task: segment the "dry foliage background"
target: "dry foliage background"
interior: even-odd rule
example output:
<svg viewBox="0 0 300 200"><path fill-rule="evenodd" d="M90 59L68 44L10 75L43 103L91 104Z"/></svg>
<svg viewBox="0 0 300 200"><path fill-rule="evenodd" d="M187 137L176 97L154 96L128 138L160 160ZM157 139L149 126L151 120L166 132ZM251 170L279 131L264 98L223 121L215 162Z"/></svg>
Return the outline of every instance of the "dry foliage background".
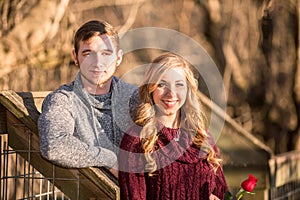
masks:
<svg viewBox="0 0 300 200"><path fill-rule="evenodd" d="M194 39L206 49L217 65L223 77L228 99L227 113L241 124L244 128L253 133L277 153L300 149L300 76L299 23L300 3L296 0L246 0L242 1L226 0L110 0L0 0L0 58L0 89L12 89L16 91L30 91L53 90L62 84L72 81L77 70L71 59L72 39L74 32L81 24L90 19L104 19L116 26L121 33L134 28L149 26L167 28L178 31ZM133 67L143 63L149 63L155 53L150 51L137 52L126 55L123 64L117 73L118 77Z"/></svg>

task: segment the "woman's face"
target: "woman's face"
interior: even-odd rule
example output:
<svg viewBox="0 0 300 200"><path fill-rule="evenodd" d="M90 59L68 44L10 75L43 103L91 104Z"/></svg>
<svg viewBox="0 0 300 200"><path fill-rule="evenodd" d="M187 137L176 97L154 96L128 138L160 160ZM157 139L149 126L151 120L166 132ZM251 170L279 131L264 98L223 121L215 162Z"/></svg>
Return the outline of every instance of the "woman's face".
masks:
<svg viewBox="0 0 300 200"><path fill-rule="evenodd" d="M155 104L158 109L159 115L164 115L169 116L178 114L179 111L182 106L185 102L187 94L187 84L184 71L180 68L173 68L165 72L161 79L158 83L158 87L154 90L153 95L153 99Z"/></svg>

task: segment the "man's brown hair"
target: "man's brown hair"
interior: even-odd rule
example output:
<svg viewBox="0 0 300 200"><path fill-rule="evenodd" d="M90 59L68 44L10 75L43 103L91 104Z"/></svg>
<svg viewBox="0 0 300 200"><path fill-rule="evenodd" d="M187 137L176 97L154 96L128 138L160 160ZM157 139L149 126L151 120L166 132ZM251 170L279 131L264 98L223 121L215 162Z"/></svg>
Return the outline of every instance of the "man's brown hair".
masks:
<svg viewBox="0 0 300 200"><path fill-rule="evenodd" d="M74 47L76 55L78 55L78 53L80 41L86 41L90 39L91 37L106 34L109 36L111 36L111 38L114 44L117 49L119 48L119 40L118 33L112 25L105 21L92 20L85 23L79 28L75 34L74 41Z"/></svg>

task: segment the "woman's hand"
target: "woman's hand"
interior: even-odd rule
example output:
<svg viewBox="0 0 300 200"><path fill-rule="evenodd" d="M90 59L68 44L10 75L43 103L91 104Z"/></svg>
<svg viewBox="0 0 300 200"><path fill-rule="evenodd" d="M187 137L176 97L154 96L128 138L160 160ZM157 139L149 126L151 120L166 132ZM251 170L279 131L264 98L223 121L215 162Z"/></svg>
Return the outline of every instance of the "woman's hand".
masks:
<svg viewBox="0 0 300 200"><path fill-rule="evenodd" d="M220 200L218 197L212 194L211 194L209 198L209 200Z"/></svg>

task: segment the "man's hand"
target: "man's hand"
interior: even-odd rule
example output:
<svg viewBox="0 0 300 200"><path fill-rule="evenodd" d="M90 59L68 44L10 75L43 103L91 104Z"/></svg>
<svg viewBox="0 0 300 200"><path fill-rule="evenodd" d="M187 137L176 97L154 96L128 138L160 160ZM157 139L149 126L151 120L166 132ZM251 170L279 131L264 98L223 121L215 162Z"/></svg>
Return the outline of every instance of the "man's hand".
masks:
<svg viewBox="0 0 300 200"><path fill-rule="evenodd" d="M117 178L118 178L118 162L116 162L114 166L108 170Z"/></svg>

